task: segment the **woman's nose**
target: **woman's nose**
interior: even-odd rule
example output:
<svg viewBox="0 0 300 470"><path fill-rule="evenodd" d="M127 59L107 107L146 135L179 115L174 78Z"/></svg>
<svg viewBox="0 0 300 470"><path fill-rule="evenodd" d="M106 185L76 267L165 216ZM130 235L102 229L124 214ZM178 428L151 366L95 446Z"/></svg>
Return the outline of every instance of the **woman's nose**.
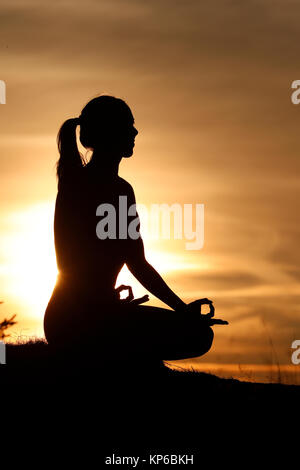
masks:
<svg viewBox="0 0 300 470"><path fill-rule="evenodd" d="M134 135L135 137L138 133L138 130L134 127Z"/></svg>

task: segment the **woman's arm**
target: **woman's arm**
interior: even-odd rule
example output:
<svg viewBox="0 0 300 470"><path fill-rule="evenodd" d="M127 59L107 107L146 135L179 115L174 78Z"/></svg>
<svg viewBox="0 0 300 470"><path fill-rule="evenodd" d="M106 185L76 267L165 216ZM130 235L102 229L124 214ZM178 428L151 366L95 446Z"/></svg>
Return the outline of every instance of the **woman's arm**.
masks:
<svg viewBox="0 0 300 470"><path fill-rule="evenodd" d="M152 265L148 263L145 257L143 240L139 232L139 237L134 240L129 240L128 249L126 256L126 265L131 272L142 285L150 292L173 309L178 310L184 308L186 305L168 286L157 271L156 271ZM128 195L129 201L129 205L136 204L135 194L130 184ZM137 212L135 206L135 216L139 217ZM140 233L140 223L137 228Z"/></svg>
<svg viewBox="0 0 300 470"><path fill-rule="evenodd" d="M186 305L168 286L154 267L145 260L143 264L134 267L127 263L128 268L140 283L150 292L170 307L175 310L179 310L185 307Z"/></svg>
<svg viewBox="0 0 300 470"><path fill-rule="evenodd" d="M126 262L127 266L130 271L143 286L150 292L173 309L175 310L179 310L187 306L168 286L157 271L155 269L145 258L142 238L140 238L134 242L135 248L134 252L130 258Z"/></svg>

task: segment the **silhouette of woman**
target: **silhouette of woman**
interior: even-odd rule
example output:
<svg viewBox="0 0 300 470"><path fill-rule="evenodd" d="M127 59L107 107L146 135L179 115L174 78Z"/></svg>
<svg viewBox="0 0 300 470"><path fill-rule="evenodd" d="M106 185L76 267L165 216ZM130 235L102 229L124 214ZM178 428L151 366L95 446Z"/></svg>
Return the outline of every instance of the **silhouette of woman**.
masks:
<svg viewBox="0 0 300 470"><path fill-rule="evenodd" d="M107 95L100 95L87 103L79 117L66 120L60 128L57 139L60 156L57 164L58 190L55 209L54 228L56 256L59 273L56 284L45 313L44 322L45 335L49 344L57 348L75 349L105 355L105 357L131 356L158 361L193 357L202 355L210 349L213 337L211 326L216 323L223 324L227 322L212 318L214 313L212 302L203 298L187 305L170 289L158 273L146 260L138 223L136 227L137 237L119 237L119 217L124 208L119 207L119 196L127 196L126 215L130 206L135 205L135 196L132 186L118 175L120 159L132 157L135 137L138 133L131 110L123 100ZM125 286L115 289L117 277L124 264L144 287L172 309L140 305L149 299L147 295L139 299L133 299L131 287ZM116 223L113 235L99 237L96 228L99 221L106 219L98 217L97 207L102 204L111 204L115 209ZM77 147L76 136L76 125L80 126L80 141L84 147L93 151L91 160L86 165ZM201 315L201 304L210 305L210 314ZM128 225L134 220L139 222L137 211L127 217ZM120 292L127 289L129 294L126 300L120 298Z"/></svg>

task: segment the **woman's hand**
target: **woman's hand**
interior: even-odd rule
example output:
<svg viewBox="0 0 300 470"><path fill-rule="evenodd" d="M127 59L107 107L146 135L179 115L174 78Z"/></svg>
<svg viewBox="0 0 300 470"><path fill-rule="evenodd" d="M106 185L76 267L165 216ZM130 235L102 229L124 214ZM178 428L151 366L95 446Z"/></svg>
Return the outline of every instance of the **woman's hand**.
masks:
<svg viewBox="0 0 300 470"><path fill-rule="evenodd" d="M128 290L128 296L124 299L119 298L119 300L123 303L130 303L130 305L137 305L145 302L149 300L149 296L147 295L143 295L145 296L135 299L134 298L133 292L131 286L124 285L120 285L119 287L115 289L116 293L119 294L120 294L120 292L124 290Z"/></svg>
<svg viewBox="0 0 300 470"><path fill-rule="evenodd" d="M210 317L212 317L214 316L214 312L215 310L213 305L213 301L212 301L207 298L203 298L194 301L186 305L186 310L191 313L193 313L202 314L201 310L201 306L204 305L209 305L210 311L207 315Z"/></svg>
<svg viewBox="0 0 300 470"><path fill-rule="evenodd" d="M228 324L228 322L220 319L212 318L214 317L215 309L212 301L206 298L202 298L204 299L199 299L190 303L185 306L184 311L185 312L189 315L201 315L201 319L205 322L210 326L214 325L215 324L220 324L224 325ZM201 309L202 305L209 305L209 306L210 311L206 314L201 314Z"/></svg>

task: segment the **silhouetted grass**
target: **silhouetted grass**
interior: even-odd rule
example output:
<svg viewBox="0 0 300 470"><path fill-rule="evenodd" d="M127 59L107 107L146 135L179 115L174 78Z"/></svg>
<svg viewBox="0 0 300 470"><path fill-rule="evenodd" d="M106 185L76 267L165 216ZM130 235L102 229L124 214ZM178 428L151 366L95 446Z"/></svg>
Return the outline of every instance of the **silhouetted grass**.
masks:
<svg viewBox="0 0 300 470"><path fill-rule="evenodd" d="M118 359L113 359L100 357L95 360L95 358L84 357L81 361L71 355L66 355L60 351L51 350L46 341L36 338L28 341L24 340L13 343L7 343L7 364L0 369L0 381L10 383L26 382L31 383L53 383L62 380L79 380L83 376L86 383L92 383L99 378L99 375L104 374L111 378L118 376L133 378L137 380L150 379L157 383L161 381L165 386L167 382L173 385L175 381L179 388L197 389L202 394L226 394L231 400L241 396L246 400L255 401L260 401L280 398L282 396L292 399L298 395L300 387L296 386L270 383L270 384L244 382L234 379L221 378L209 373L169 369L167 366L161 367L157 364L149 364L138 358L124 359L121 351Z"/></svg>
<svg viewBox="0 0 300 470"><path fill-rule="evenodd" d="M15 320L16 314L7 319L6 318L0 321L0 340L2 340L10 335L5 331L17 323ZM0 304L3 304L3 301L0 301Z"/></svg>
<svg viewBox="0 0 300 470"><path fill-rule="evenodd" d="M201 440L210 436L209 441L214 448L214 434L219 435L218 448L225 436L230 444L230 439L227 430L235 427L236 434L254 422L256 427L255 433L275 433L271 418L277 421L291 415L298 407L300 387L277 384L264 384L244 382L233 379L224 379L208 373L178 371L156 365L151 366L136 358L128 362L122 355L118 359L90 358L86 357L81 361L58 351L51 350L45 341L39 339L7 344L7 364L0 366L0 380L2 388L12 385L21 395L26 391L32 402L42 396L45 401L43 413L47 412L50 403L55 403L56 416L70 414L72 419L93 420L95 428L95 439L98 440L101 432L101 449L115 448L130 445L135 450L144 446L155 448L168 446L173 449L184 445L201 449Z"/></svg>

